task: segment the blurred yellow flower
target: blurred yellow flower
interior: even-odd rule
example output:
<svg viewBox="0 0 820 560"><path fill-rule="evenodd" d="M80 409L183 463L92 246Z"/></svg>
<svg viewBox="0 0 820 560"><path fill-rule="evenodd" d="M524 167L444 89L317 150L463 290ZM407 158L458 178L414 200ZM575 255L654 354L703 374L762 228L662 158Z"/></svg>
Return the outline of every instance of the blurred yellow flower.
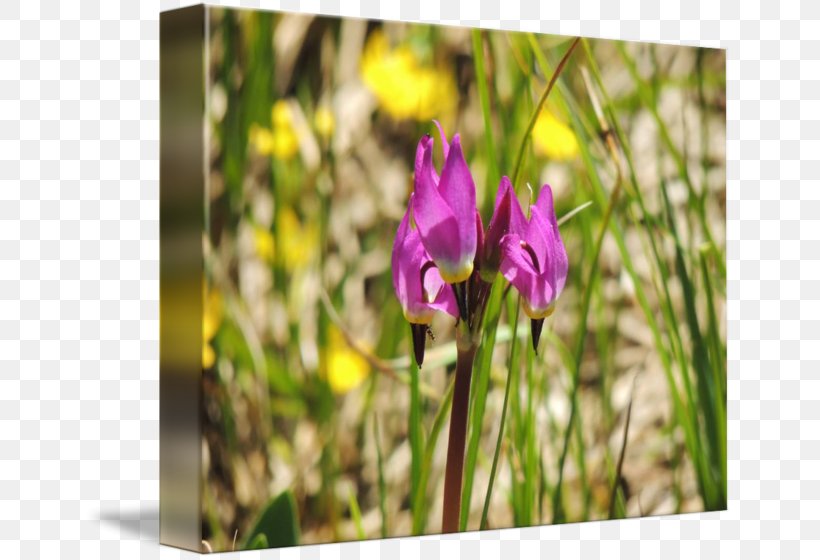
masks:
<svg viewBox="0 0 820 560"><path fill-rule="evenodd" d="M413 118L420 121L426 121L452 110L457 96L456 87L452 72L446 69L423 66L409 46L403 45L391 49L384 33L379 30L372 33L366 45L360 61L360 71L363 81L376 97L383 109L396 119L404 119Z"/></svg>
<svg viewBox="0 0 820 560"><path fill-rule="evenodd" d="M539 115L532 131L534 146L537 153L553 160L565 161L577 157L579 149L575 134L568 126L559 120L548 110L544 108Z"/></svg>
<svg viewBox="0 0 820 560"><path fill-rule="evenodd" d="M316 111L314 119L314 122L316 129L320 136L326 140L330 138L333 134L335 126L335 118L331 110L325 106L321 106Z"/></svg>
<svg viewBox="0 0 820 560"><path fill-rule="evenodd" d="M270 129L264 128L254 123L250 126L249 133L249 142L254 145L259 153L265 155L271 155L273 148L273 135Z"/></svg>
<svg viewBox="0 0 820 560"><path fill-rule="evenodd" d="M285 100L281 99L275 102L271 110L271 121L274 127L283 127L283 128L292 126L292 118L290 108Z"/></svg>
<svg viewBox="0 0 820 560"><path fill-rule="evenodd" d="M249 130L249 140L256 148L261 155L269 155L281 160L288 160L295 156L299 148L297 135L293 126L291 110L287 102L279 99L272 108L271 113L272 128L268 129L253 123Z"/></svg>
<svg viewBox="0 0 820 560"><path fill-rule="evenodd" d="M278 217L275 229L282 252L281 258L283 267L287 270L292 271L303 267L310 262L318 246L318 231L314 223L303 226L294 210L288 207L283 209Z"/></svg>
<svg viewBox="0 0 820 560"><path fill-rule="evenodd" d="M202 331L203 338L202 357L202 365L204 369L208 369L214 365L216 357L214 349L211 343L218 330L222 320L223 311L221 294L215 289L208 290L207 281L203 281L203 308Z"/></svg>
<svg viewBox="0 0 820 560"><path fill-rule="evenodd" d="M274 238L271 232L266 228L257 225L254 229L254 244L257 255L263 260L270 263L274 261L275 247Z"/></svg>
<svg viewBox="0 0 820 560"><path fill-rule="evenodd" d="M332 330L329 335L329 342L327 350L327 381L335 394L344 394L359 386L370 373L370 366L366 359L349 346L337 330Z"/></svg>

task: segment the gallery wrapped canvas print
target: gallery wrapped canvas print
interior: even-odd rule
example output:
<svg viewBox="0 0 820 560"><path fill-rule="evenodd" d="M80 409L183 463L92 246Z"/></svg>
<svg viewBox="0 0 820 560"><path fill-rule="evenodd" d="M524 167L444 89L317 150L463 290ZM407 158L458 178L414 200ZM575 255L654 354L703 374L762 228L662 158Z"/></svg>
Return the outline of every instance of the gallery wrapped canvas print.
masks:
<svg viewBox="0 0 820 560"><path fill-rule="evenodd" d="M715 49L199 6L161 14L161 542L201 553L718 510L727 507L726 430L725 53Z"/></svg>

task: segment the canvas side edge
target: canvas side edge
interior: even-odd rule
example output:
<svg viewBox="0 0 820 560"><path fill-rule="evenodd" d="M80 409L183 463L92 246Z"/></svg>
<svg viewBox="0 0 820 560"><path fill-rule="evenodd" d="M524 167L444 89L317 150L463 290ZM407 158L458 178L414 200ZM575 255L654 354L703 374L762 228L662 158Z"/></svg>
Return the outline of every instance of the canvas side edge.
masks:
<svg viewBox="0 0 820 560"><path fill-rule="evenodd" d="M204 228L205 150L203 123L205 112L205 67L204 63L206 7L199 5L160 14L160 543L198 552L202 550L201 526L201 392L203 293L203 275L202 234Z"/></svg>

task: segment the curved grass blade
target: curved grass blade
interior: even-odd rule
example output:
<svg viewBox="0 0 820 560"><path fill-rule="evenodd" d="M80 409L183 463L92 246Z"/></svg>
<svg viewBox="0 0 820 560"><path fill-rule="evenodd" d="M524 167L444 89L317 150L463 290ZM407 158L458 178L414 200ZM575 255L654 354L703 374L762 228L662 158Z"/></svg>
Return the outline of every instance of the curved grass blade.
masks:
<svg viewBox="0 0 820 560"><path fill-rule="evenodd" d="M421 465L423 450L423 439L421 413L421 399L419 385L419 369L415 361L411 361L410 374L410 408L408 429L411 452L411 478L410 482L411 509L414 513L417 509L423 508L422 504L416 502L417 492L421 476Z"/></svg>
<svg viewBox="0 0 820 560"><path fill-rule="evenodd" d="M484 53L481 29L472 29L472 37L473 57L476 75L476 84L483 116L488 167L484 201L483 205L485 210L491 209L495 190L493 186L498 185L500 179L491 116L488 83L484 62Z"/></svg>
<svg viewBox="0 0 820 560"><path fill-rule="evenodd" d="M295 546L299 544L299 524L295 499L291 491L287 490L274 498L265 506L247 536L241 549L248 549L263 543L265 547L277 548L282 547Z"/></svg>
<svg viewBox="0 0 820 560"><path fill-rule="evenodd" d="M462 492L462 504L459 527L461 531L465 531L469 515L475 470L482 430L486 401L489 388L490 374L493 352L495 348L502 303L504 278L499 274L491 290L486 313L486 320L481 343L475 362L474 374L475 378L474 393L471 397L470 428L465 458Z"/></svg>
<svg viewBox="0 0 820 560"><path fill-rule="evenodd" d="M351 515L351 519L353 520L356 531L357 539L364 540L365 536L362 520L361 511L354 491L352 488L349 494L349 507Z"/></svg>
<svg viewBox="0 0 820 560"><path fill-rule="evenodd" d="M421 506L413 511L413 535L423 534L426 528L427 518L426 498L427 486L437 441L451 408L454 388L454 380L451 380L434 419L427 442L424 454L419 483L417 487L415 501Z"/></svg>
<svg viewBox="0 0 820 560"><path fill-rule="evenodd" d="M488 512L493 490L503 438L511 386L514 373L512 365L518 338L516 334L518 323L520 308L520 295L516 299L516 304L512 326L512 336L509 356L508 373L505 387L505 391L499 428L488 485L485 497L479 528L483 530L487 528L487 520Z"/></svg>
<svg viewBox="0 0 820 560"><path fill-rule="evenodd" d="M633 385L627 409L624 431L621 448L617 465L610 498L609 519L621 518L625 516L623 499L624 500L622 485L622 473L628 439L629 430L631 419L632 408L634 397L636 377L633 380Z"/></svg>
<svg viewBox="0 0 820 560"><path fill-rule="evenodd" d="M574 51L580 41L580 37L576 37L573 41L557 66L534 111L531 117L520 145L513 174L513 186L515 187L519 182L521 169L527 144L538 117L544 105L558 78L562 72L571 55Z"/></svg>
<svg viewBox="0 0 820 560"><path fill-rule="evenodd" d="M374 430L374 438L377 456L378 483L379 493L379 505L382 521L381 534L382 538L387 538L388 534L388 525L386 503L386 486L384 473L383 458L377 417L374 412L373 422Z"/></svg>

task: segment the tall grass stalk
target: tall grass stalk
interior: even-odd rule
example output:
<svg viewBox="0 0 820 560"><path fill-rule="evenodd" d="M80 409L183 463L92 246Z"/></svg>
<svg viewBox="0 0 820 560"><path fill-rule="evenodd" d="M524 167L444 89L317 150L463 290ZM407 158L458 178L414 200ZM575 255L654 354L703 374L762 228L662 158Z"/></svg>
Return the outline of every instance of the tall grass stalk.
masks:
<svg viewBox="0 0 820 560"><path fill-rule="evenodd" d="M488 164L487 181L485 187L485 197L483 205L485 210L491 208L495 188L500 180L490 107L490 101L487 76L484 64L484 52L482 34L481 29L472 29L472 35L473 57L476 75L476 85L481 106L484 125L486 148L486 156Z"/></svg>

